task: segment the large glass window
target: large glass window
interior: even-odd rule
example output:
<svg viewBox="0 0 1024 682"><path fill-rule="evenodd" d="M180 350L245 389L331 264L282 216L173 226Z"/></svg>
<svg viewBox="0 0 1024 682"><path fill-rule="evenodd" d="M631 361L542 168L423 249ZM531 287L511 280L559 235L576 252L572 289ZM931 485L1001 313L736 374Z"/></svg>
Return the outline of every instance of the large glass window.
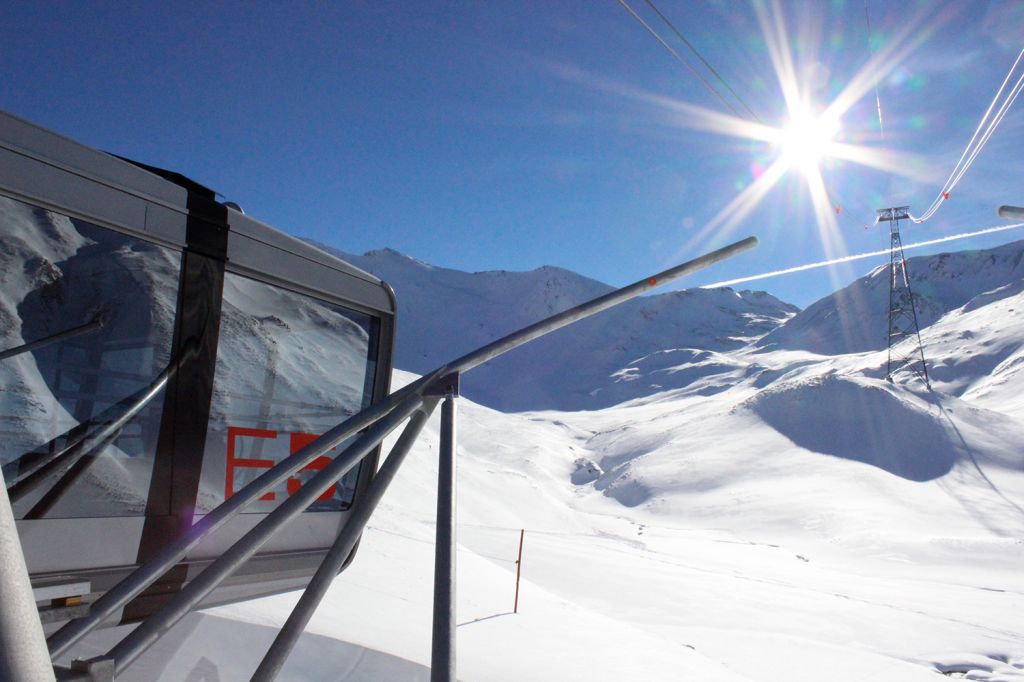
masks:
<svg viewBox="0 0 1024 682"><path fill-rule="evenodd" d="M315 439L319 435L370 404L375 374L379 329L378 319L343 307L229 272L225 281L213 400L198 505L199 512L210 510L274 464ZM245 511L262 514L277 506L286 496L291 495L336 453L319 458ZM354 469L322 495L310 511L337 511L350 506L359 469Z"/></svg>
<svg viewBox="0 0 1024 682"><path fill-rule="evenodd" d="M163 404L163 382L175 370L171 350L180 264L178 252L0 195L0 461L18 518L128 516L145 513Z"/></svg>

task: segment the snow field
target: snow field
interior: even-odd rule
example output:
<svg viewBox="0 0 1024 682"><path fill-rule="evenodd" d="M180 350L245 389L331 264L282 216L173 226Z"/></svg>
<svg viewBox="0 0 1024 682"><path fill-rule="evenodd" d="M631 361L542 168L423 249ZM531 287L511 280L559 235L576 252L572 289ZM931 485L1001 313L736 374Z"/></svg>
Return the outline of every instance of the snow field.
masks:
<svg viewBox="0 0 1024 682"><path fill-rule="evenodd" d="M905 379L884 382L886 352L859 342L850 312L885 279L876 273L794 316L775 305L778 330L757 342L753 328L719 328L720 346L698 349L661 339L658 351L627 343L619 355L601 356L606 376L582 375L587 348L609 340L582 334L567 345L581 360L546 368L629 401L608 409L505 414L464 399L459 400L458 667L461 680L584 680L909 681L954 678L1009 682L1024 681L1024 388L1020 379L1024 300L1016 279L1019 244L1003 246L983 278L970 271L986 254L911 260L915 283L931 297L923 337L934 375L934 392ZM353 565L338 576L282 679L422 679L429 662L438 419L435 414L367 529ZM131 670L128 679L238 679L256 667L272 627L282 623L298 595L290 593L191 616L193 632L166 666ZM575 283L563 271L550 271L551 306L564 306L594 283ZM520 529L526 528L520 612L512 616L516 549ZM549 400L551 387L513 381L525 400ZM503 310L499 294L512 277L490 276L490 311ZM526 356L499 372L527 372L548 355ZM484 314L482 335L499 321ZM742 318L730 307L716 320ZM406 350L424 359L437 349ZM396 371L398 385L413 377Z"/></svg>
<svg viewBox="0 0 1024 682"><path fill-rule="evenodd" d="M993 498L956 472L974 467L960 455L948 473L931 481L909 480L864 462L801 448L724 396L716 404L655 402L599 412L508 415L459 400L459 672L464 680L681 679L780 680L936 680L938 671L968 671L977 679L1024 680L1024 582L1018 569L1024 559L1024 541L992 526L997 504L983 514L964 502ZM428 666L435 466L438 425L435 416L372 522L353 565L339 577L309 629L310 634L336 639ZM294 594L214 610L215 615L263 624L284 621ZM1019 499L1024 476L979 445L975 455L1009 499ZM613 481L576 486L569 482L575 459L582 454L600 464ZM943 407L981 420L958 422L965 441L985 431L987 412L948 398ZM511 615L518 529L526 527L520 614ZM642 486L650 497L636 506L625 506L612 495L626 465L629 485ZM924 402L879 382L905 409L930 414ZM822 381L842 395L848 378ZM320 679L290 667L287 679ZM807 401L820 386L801 384Z"/></svg>

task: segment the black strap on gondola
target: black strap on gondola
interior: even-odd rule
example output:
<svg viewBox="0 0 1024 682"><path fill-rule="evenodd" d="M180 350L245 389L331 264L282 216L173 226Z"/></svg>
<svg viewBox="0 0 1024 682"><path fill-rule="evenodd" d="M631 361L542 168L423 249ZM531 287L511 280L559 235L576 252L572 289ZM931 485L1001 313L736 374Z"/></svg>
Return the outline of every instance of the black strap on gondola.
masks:
<svg viewBox="0 0 1024 682"><path fill-rule="evenodd" d="M166 389L143 530L138 551L138 563L143 564L170 540L187 532L194 520L212 399L229 231L227 208L217 202L213 191L177 174L142 166L184 187L188 192L187 202L186 247L183 251L172 353L179 354L187 344L196 349L190 362L172 377ZM181 588L186 579L187 567L180 563L125 607L121 622L134 622L148 614Z"/></svg>

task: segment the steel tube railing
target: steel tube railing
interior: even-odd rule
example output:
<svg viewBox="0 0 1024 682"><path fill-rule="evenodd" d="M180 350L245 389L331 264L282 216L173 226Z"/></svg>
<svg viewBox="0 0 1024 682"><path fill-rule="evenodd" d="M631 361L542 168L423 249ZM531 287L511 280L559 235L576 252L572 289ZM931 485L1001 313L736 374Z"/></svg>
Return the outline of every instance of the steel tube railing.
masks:
<svg viewBox="0 0 1024 682"><path fill-rule="evenodd" d="M456 574L455 556L456 532L456 432L455 423L456 407L453 392L448 392L442 404L438 474L432 643L431 668L431 682L456 682L455 652L456 620L454 599Z"/></svg>
<svg viewBox="0 0 1024 682"><path fill-rule="evenodd" d="M0 680L29 680L41 682L54 679L54 672L48 655L44 636L11 506L4 486L0 492L0 598ZM0 484L4 480L0 474Z"/></svg>
<svg viewBox="0 0 1024 682"><path fill-rule="evenodd" d="M64 473L82 457L89 455L116 437L124 426L149 405L186 361L196 354L197 344L193 342L186 345L179 357L168 364L149 385L124 398L101 412L4 466L4 470L16 475L17 480L7 489L13 501L17 501L48 478L58 472Z"/></svg>
<svg viewBox="0 0 1024 682"><path fill-rule="evenodd" d="M398 407L371 427L366 433L307 482L214 561L153 615L148 618L107 653L106 658L114 660L116 671L121 672L185 615L198 606L203 598L243 564L282 527L301 513L335 482L368 454L392 431L424 403L422 396L412 395Z"/></svg>
<svg viewBox="0 0 1024 682"><path fill-rule="evenodd" d="M1001 217L1012 220L1024 221L1024 207L1020 207L1008 205L1002 205L997 210L997 214Z"/></svg>
<svg viewBox="0 0 1024 682"><path fill-rule="evenodd" d="M141 566L92 604L88 616L70 622L49 637L48 642L52 658L59 657L84 636L139 594L181 560L193 548L270 489L356 433L368 427L394 410L401 400L409 395L411 386L349 418L294 454L269 469L195 523L186 535L170 543L149 561Z"/></svg>
<svg viewBox="0 0 1024 682"><path fill-rule="evenodd" d="M252 677L252 682L271 682L277 676L313 614L353 549L365 526L411 449L436 405L436 401L429 401L414 414L383 464L376 473L366 494L351 511L339 536L324 559Z"/></svg>
<svg viewBox="0 0 1024 682"><path fill-rule="evenodd" d="M107 317L102 313L94 316L92 320L86 323L19 346L0 351L0 361L23 353L35 351L52 344L99 329L106 323Z"/></svg>
<svg viewBox="0 0 1024 682"><path fill-rule="evenodd" d="M631 299L647 291L752 248L758 239L750 237L535 323L473 351L441 367L341 423L298 452L274 466L197 522L186 536L175 541L92 604L89 616L70 622L49 639L51 655L54 659L164 574L200 542L275 485L364 428L371 430L356 442L215 561L172 600L112 649L104 659L114 659L120 672L262 546L276 530L311 504L320 493L377 445L400 422L423 405L425 393L442 377L462 373L539 337ZM444 582L434 593L441 596L436 606L448 615L435 618L435 649L431 652L449 680L454 680L454 522L455 460L454 396L447 396L443 410L442 431L442 454L439 474L438 545L434 579ZM443 638L447 652L436 649ZM303 616L307 621L315 605Z"/></svg>
<svg viewBox="0 0 1024 682"><path fill-rule="evenodd" d="M178 363L174 363L162 371L149 386L122 400L101 414L92 427L71 445L47 455L42 455L40 460L32 463L26 474L9 487L8 491L12 502L17 502L51 476L64 472L83 456L89 455L115 438L126 424L148 406L165 386L178 368Z"/></svg>

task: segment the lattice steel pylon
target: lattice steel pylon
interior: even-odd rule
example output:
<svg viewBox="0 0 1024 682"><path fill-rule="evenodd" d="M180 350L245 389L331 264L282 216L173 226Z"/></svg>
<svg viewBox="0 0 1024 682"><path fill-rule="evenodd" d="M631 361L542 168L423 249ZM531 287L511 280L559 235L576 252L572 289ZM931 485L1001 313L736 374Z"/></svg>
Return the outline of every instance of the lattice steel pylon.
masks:
<svg viewBox="0 0 1024 682"><path fill-rule="evenodd" d="M890 232L889 305L888 310L888 358L886 379L891 382L895 373L905 369L913 372L930 388L928 375L910 281L899 231L899 220L909 217L909 206L878 209L876 222L890 222Z"/></svg>

